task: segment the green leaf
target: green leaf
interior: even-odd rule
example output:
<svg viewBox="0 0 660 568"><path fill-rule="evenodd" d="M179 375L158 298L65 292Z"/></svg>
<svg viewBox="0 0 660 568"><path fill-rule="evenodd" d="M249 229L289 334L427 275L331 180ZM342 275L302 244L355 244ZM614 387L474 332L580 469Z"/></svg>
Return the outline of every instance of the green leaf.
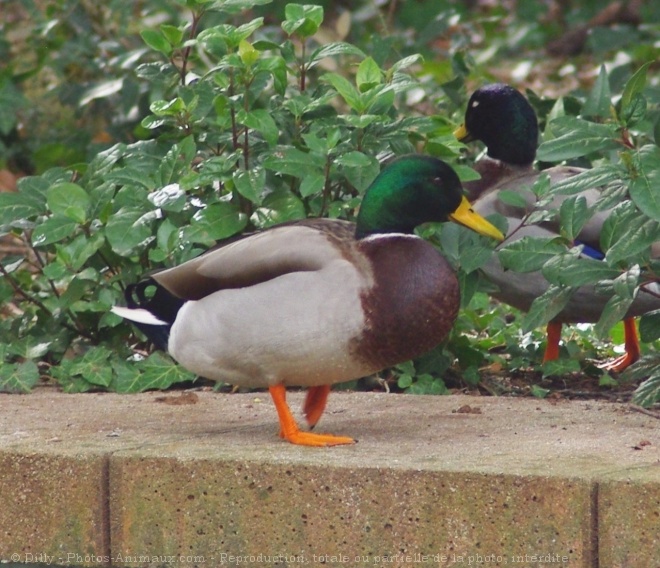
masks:
<svg viewBox="0 0 660 568"><path fill-rule="evenodd" d="M622 177L623 173L622 169L618 166L611 164L605 164L591 169L587 169L574 176L571 176L552 185L549 195L570 195L578 193L588 189L600 187L605 185Z"/></svg>
<svg viewBox="0 0 660 568"><path fill-rule="evenodd" d="M528 312L523 318L522 325L524 331L529 331L546 324L555 317L565 308L573 293L574 289L570 287L562 287L551 284L546 292L534 300Z"/></svg>
<svg viewBox="0 0 660 568"><path fill-rule="evenodd" d="M292 147L283 147L278 149L276 154L268 156L263 163L264 167L280 173L290 175L298 178L302 178L312 173L323 173L325 166L325 157L312 152L305 152Z"/></svg>
<svg viewBox="0 0 660 568"><path fill-rule="evenodd" d="M527 201L524 197L520 192L511 190L502 190L498 192L498 198L503 204L526 209L527 205Z"/></svg>
<svg viewBox="0 0 660 568"><path fill-rule="evenodd" d="M82 358L75 360L71 366L71 375L80 375L88 382L97 386L108 387L112 379L112 367L107 363L112 353L109 349L101 346L97 346L92 348L84 354Z"/></svg>
<svg viewBox="0 0 660 568"><path fill-rule="evenodd" d="M147 29L141 31L140 34L144 42L151 48L162 53L166 56L169 56L172 52L172 45L160 31Z"/></svg>
<svg viewBox="0 0 660 568"><path fill-rule="evenodd" d="M16 364L0 363L0 392L17 393L28 393L37 384L40 374L37 366L35 362L30 360Z"/></svg>
<svg viewBox="0 0 660 568"><path fill-rule="evenodd" d="M647 70L653 62L647 62L639 68L627 82L624 88L621 99L621 108L622 114L628 111L629 107L633 104L636 95L641 94L641 93L645 86L647 77Z"/></svg>
<svg viewBox="0 0 660 568"><path fill-rule="evenodd" d="M343 42L331 42L333 43L326 44L316 49L310 57L307 65L308 69L312 67L324 58L342 55L347 56L355 56L363 58L366 57L365 53L357 47L349 43Z"/></svg>
<svg viewBox="0 0 660 568"><path fill-rule="evenodd" d="M642 383L636 390L633 395L632 402L647 409L660 400L660 373L657 369L660 364L660 361L655 360L656 369L647 380Z"/></svg>
<svg viewBox="0 0 660 568"><path fill-rule="evenodd" d="M60 215L73 220L81 224L85 223L87 219L87 214L91 205L91 200L87 192L80 186L74 183L66 182L61 182L51 187L47 193L47 203L50 210L56 215Z"/></svg>
<svg viewBox="0 0 660 568"><path fill-rule="evenodd" d="M245 66L250 67L256 63L259 58L259 52L255 49L251 43L245 40L240 40L238 47L238 55Z"/></svg>
<svg viewBox="0 0 660 568"><path fill-rule="evenodd" d="M237 121L242 124L262 134L268 145L272 147L276 145L279 135L279 130L275 121L267 110L263 109L256 109L249 112L241 111L237 112Z"/></svg>
<svg viewBox="0 0 660 568"><path fill-rule="evenodd" d="M505 269L511 269L517 272L530 272L540 270L543 265L549 260L558 254L566 252L566 246L554 239L530 237L524 237L507 245L500 250L498 254L499 259Z"/></svg>
<svg viewBox="0 0 660 568"><path fill-rule="evenodd" d="M314 35L318 30L323 21L324 15L323 7L314 5L288 4L285 7L285 21L282 22L281 27L289 36L295 34L303 38Z"/></svg>
<svg viewBox="0 0 660 568"><path fill-rule="evenodd" d="M327 73L322 76L323 80L331 84L332 86L350 107L357 112L360 113L364 111L364 105L359 92L354 85L341 75L334 73Z"/></svg>
<svg viewBox="0 0 660 568"><path fill-rule="evenodd" d="M547 361L542 364L542 377L555 376L562 376L567 374L579 372L581 369L579 360L568 358L562 358L557 360ZM532 389L537 386L535 384Z"/></svg>
<svg viewBox="0 0 660 568"><path fill-rule="evenodd" d="M253 203L260 205L261 203L266 181L266 177L265 168L258 166L247 171L243 170L236 170L233 175L233 180L239 193L249 200Z"/></svg>
<svg viewBox="0 0 660 568"><path fill-rule="evenodd" d="M583 156L594 152L615 149L620 146L616 139L616 126L611 124L601 124L589 122L573 117L567 116L556 119L551 123L551 127L560 129L562 134L551 140L542 143L537 152L537 159L544 161L560 161Z"/></svg>
<svg viewBox="0 0 660 568"><path fill-rule="evenodd" d="M649 217L660 222L660 147L653 145L645 145L639 151L634 162L636 166L636 174L631 181L629 188L631 198L640 210Z"/></svg>
<svg viewBox="0 0 660 568"><path fill-rule="evenodd" d="M600 72L586 100L582 110L582 116L589 117L599 117L606 118L610 116L611 96L608 77L605 65L601 65Z"/></svg>
<svg viewBox="0 0 660 568"><path fill-rule="evenodd" d="M532 385L530 388L530 393L535 397L543 399L544 398L548 395L551 391L548 389L543 388L538 385Z"/></svg>
<svg viewBox="0 0 660 568"><path fill-rule="evenodd" d="M656 310L647 313L642 316L639 321L639 332L641 341L648 343L660 339L660 310Z"/></svg>
<svg viewBox="0 0 660 568"><path fill-rule="evenodd" d="M24 220L32 218L43 213L45 209L44 204L30 196L20 193L0 192L0 226L7 225L11 225Z"/></svg>
<svg viewBox="0 0 660 568"><path fill-rule="evenodd" d="M300 195L303 197L308 197L320 193L324 188L326 179L324 175L319 173L313 173L303 178L299 188Z"/></svg>
<svg viewBox="0 0 660 568"><path fill-rule="evenodd" d="M614 295L609 299L604 308L600 318L594 328L596 335L601 338L606 338L610 329L617 323L623 319L633 302L633 298L625 298L618 295Z"/></svg>
<svg viewBox="0 0 660 568"><path fill-rule="evenodd" d="M114 252L121 256L129 256L137 252L154 239L151 228L151 224L155 217L156 212L152 212L145 214L141 209L127 208L122 208L114 215L109 220L105 228L105 234L108 241Z"/></svg>
<svg viewBox="0 0 660 568"><path fill-rule="evenodd" d="M166 211L178 212L182 211L186 204L186 193L183 191L178 183L172 183L148 194L148 199L156 208L160 208Z"/></svg>
<svg viewBox="0 0 660 568"><path fill-rule="evenodd" d="M643 94L638 93L634 95L632 102L621 113L621 119L626 126L629 127L634 126L646 117L647 105L646 99Z"/></svg>
<svg viewBox="0 0 660 568"><path fill-rule="evenodd" d="M183 41L184 31L177 27L167 24L163 24L160 26L160 30L163 35L172 47L182 47L180 45Z"/></svg>
<svg viewBox="0 0 660 568"><path fill-rule="evenodd" d="M357 71L356 80L359 92L363 93L382 83L382 73L380 68L372 57L366 57L360 64Z"/></svg>
<svg viewBox="0 0 660 568"><path fill-rule="evenodd" d="M232 203L226 202L218 202L209 205L197 212L193 217L189 225L183 228L182 232L182 236L185 241L196 243L210 244L215 241L225 239L238 233L244 229L247 223L247 219L246 215L240 212L237 206Z"/></svg>
<svg viewBox="0 0 660 568"><path fill-rule="evenodd" d="M575 241L587 220L591 217L591 212L587 204L586 197L579 195L566 198L561 204L560 209L560 223L562 230L562 235L571 242Z"/></svg>
<svg viewBox="0 0 660 568"><path fill-rule="evenodd" d="M601 229L600 242L602 250L606 251L605 259L608 264L612 265L630 258L645 251L657 241L660 229L658 222L650 220L639 213L632 202L626 201L617 206L606 219Z"/></svg>
<svg viewBox="0 0 660 568"><path fill-rule="evenodd" d="M171 358L160 352L154 352L145 360L139 363L139 367L142 373L138 380L129 386L123 387L130 389L124 392L139 392L151 389L165 389L176 383L186 381L194 380L196 376L175 363Z"/></svg>
<svg viewBox="0 0 660 568"><path fill-rule="evenodd" d="M601 260L597 260L589 258L581 258L573 254L562 254L551 258L543 267L542 272L548 281L554 284L577 287L589 284L593 284L600 280L616 278L620 273L618 269L609 266Z"/></svg>
<svg viewBox="0 0 660 568"><path fill-rule="evenodd" d="M45 246L69 238L75 233L78 223L66 217L58 215L54 215L43 222L36 226L32 234L32 244L36 247Z"/></svg>
<svg viewBox="0 0 660 568"><path fill-rule="evenodd" d="M306 214L304 205L298 197L289 191L285 190L278 190L271 193L264 199L262 207L255 211L255 216L258 221L259 226L266 227L281 223L305 218Z"/></svg>

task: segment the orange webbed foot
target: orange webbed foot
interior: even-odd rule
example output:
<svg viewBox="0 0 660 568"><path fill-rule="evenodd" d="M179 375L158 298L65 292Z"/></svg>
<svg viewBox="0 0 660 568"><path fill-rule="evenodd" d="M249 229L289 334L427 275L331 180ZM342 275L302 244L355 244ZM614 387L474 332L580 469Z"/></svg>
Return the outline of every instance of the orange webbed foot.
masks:
<svg viewBox="0 0 660 568"><path fill-rule="evenodd" d="M316 447L354 444L355 440L349 437L337 436L329 434L319 434L301 431L298 426L286 402L286 390L282 383L268 388L278 413L280 425L280 437L293 444L307 446L312 446Z"/></svg>
<svg viewBox="0 0 660 568"><path fill-rule="evenodd" d="M319 386L315 386L308 389L303 409L307 423L312 428L317 424L325 409L330 390L330 385L323 385Z"/></svg>
<svg viewBox="0 0 660 568"><path fill-rule="evenodd" d="M604 370L614 372L621 372L640 358L640 350L639 341L635 324L634 318L628 318L623 321L624 325L625 353L611 361L599 366Z"/></svg>

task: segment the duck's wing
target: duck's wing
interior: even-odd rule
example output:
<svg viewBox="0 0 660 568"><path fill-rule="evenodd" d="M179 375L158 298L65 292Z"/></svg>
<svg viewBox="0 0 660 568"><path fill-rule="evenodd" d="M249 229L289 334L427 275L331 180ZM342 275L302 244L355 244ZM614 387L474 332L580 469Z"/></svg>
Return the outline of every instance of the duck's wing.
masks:
<svg viewBox="0 0 660 568"><path fill-rule="evenodd" d="M328 263L345 255L341 244L351 240L355 229L354 224L337 220L317 219L278 226L256 233L213 249L181 265L151 275L153 279L177 297L188 300L198 300L220 289L248 287L269 280L290 272L319 270Z"/></svg>

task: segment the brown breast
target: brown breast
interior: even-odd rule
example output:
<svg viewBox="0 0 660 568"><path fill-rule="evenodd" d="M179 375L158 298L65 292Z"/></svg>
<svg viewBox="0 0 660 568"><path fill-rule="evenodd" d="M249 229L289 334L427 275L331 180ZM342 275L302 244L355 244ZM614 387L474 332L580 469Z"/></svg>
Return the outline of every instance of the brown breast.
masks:
<svg viewBox="0 0 660 568"><path fill-rule="evenodd" d="M374 287L363 294L361 300L367 323L364 333L354 343L354 355L377 368L385 368L419 356L439 344L448 334L456 319L460 302L459 284L452 267L430 244L419 238L403 235L389 235L367 238L358 243L358 248L371 260Z"/></svg>

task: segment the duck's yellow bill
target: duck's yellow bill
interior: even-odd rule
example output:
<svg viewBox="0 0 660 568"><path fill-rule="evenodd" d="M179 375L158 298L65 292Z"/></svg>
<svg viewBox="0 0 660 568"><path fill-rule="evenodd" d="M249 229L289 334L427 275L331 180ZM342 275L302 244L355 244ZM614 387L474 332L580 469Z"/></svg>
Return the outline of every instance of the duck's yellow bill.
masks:
<svg viewBox="0 0 660 568"><path fill-rule="evenodd" d="M454 213L450 214L449 218L453 221L463 225L471 229L480 234L494 238L501 241L505 238L501 231L473 210L471 205L467 198L463 197L460 205Z"/></svg>
<svg viewBox="0 0 660 568"><path fill-rule="evenodd" d="M453 131L453 134L457 140L462 142L465 141L469 141L470 135L467 129L466 128L464 123L457 128Z"/></svg>

